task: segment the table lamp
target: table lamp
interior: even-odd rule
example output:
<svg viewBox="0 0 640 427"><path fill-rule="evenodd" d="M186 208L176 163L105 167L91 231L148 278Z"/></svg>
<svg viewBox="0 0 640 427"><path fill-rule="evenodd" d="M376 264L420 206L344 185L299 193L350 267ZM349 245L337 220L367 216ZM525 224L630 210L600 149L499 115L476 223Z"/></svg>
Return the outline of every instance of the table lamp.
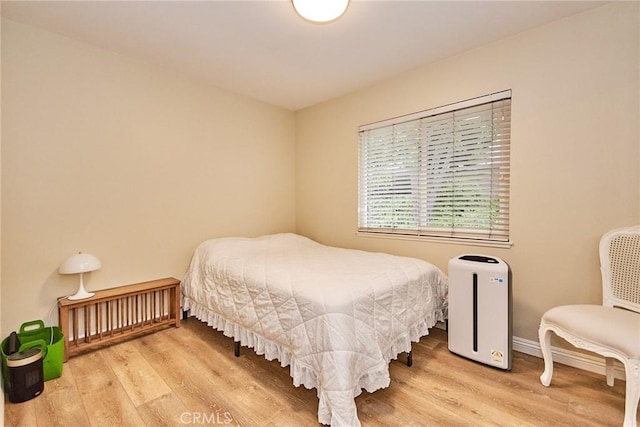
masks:
<svg viewBox="0 0 640 427"><path fill-rule="evenodd" d="M91 297L96 294L85 291L83 280L83 273L93 271L101 268L101 261L96 257L92 255L79 252L80 253L70 256L59 268L59 274L80 274L80 279L78 291L75 294L68 297L69 300L79 300Z"/></svg>

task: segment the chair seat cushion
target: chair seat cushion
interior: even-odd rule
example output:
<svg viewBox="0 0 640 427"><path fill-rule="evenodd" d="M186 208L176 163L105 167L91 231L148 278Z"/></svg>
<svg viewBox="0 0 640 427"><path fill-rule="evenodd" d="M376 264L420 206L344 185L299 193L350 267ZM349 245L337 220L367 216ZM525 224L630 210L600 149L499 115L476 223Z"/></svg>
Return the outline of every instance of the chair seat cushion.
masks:
<svg viewBox="0 0 640 427"><path fill-rule="evenodd" d="M640 359L640 314L629 310L598 305L566 305L552 308L545 313L542 318L544 323L558 327L578 339L597 346L615 349L622 352L630 359Z"/></svg>

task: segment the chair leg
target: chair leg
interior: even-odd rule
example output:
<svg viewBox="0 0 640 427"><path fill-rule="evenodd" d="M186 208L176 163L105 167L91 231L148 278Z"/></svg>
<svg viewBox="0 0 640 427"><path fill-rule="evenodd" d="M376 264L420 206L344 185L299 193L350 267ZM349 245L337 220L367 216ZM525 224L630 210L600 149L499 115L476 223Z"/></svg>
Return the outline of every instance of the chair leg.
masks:
<svg viewBox="0 0 640 427"><path fill-rule="evenodd" d="M614 359L612 358L605 358L605 367L606 381L608 386L613 386L614 384L615 377L614 376L614 363L613 365Z"/></svg>
<svg viewBox="0 0 640 427"><path fill-rule="evenodd" d="M551 380L553 373L553 364L550 341L551 337L550 335L551 331L542 325L541 324L539 331L539 340L544 361L544 371L540 377L541 383L545 386L550 386Z"/></svg>
<svg viewBox="0 0 640 427"><path fill-rule="evenodd" d="M625 410L624 427L636 427L636 415L640 398L640 360L636 359L634 360L627 360L625 367L626 386L625 395Z"/></svg>

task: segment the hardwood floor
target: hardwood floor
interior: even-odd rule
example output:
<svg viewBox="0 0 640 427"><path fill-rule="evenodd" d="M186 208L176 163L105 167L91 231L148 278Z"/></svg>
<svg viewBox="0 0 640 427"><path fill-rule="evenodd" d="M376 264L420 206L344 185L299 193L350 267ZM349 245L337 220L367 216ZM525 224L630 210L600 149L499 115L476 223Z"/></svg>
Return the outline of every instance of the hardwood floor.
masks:
<svg viewBox="0 0 640 427"><path fill-rule="evenodd" d="M196 425L283 426L317 426L317 399L315 390L294 387L287 368L282 368L277 361L270 362L243 346L241 358L233 357L233 341L191 317L179 329L171 328L73 358L65 364L62 377L45 383L45 390L41 396L21 404L5 403L5 426L173 426ZM622 426L624 407L624 382L617 380L614 388L606 387L605 377L557 364L550 388L543 387L538 379L543 367L542 359L514 352L513 371L507 372L492 368L456 356L447 351L446 332L436 329L413 346L414 362L411 369L404 364L404 355L390 364L391 386L373 393L363 392L356 400L362 426L541 426L545 425L590 426Z"/></svg>

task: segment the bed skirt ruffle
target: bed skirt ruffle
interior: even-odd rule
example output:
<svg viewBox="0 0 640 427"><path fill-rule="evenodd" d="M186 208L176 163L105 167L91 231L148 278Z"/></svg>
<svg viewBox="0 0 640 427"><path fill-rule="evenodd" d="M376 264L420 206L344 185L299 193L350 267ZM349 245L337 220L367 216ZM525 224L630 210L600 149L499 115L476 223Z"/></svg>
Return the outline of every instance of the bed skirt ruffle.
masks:
<svg viewBox="0 0 640 427"><path fill-rule="evenodd" d="M290 366L290 374L296 387L303 386L308 389L316 388L319 401L318 412L318 420L321 424L330 425L348 425L354 420L337 420L335 412L331 410L330 400L324 391L318 385L318 375L312 367L296 359L295 355L286 347L265 338L227 319L187 297L183 296L182 301L182 309L189 312L199 320L207 323L207 325L221 332L226 336L232 338L243 346L253 348L257 355L263 355L269 361L278 360L282 367ZM360 395L363 389L371 393L377 390L388 387L390 383L389 364L391 360L395 360L400 353L411 351L412 342L418 342L420 338L429 334L429 330L439 321L444 321L444 315L442 310L436 310L430 317L421 320L395 339L389 347L381 350L385 365L362 373L353 392L352 399ZM355 420L360 425L356 415Z"/></svg>

